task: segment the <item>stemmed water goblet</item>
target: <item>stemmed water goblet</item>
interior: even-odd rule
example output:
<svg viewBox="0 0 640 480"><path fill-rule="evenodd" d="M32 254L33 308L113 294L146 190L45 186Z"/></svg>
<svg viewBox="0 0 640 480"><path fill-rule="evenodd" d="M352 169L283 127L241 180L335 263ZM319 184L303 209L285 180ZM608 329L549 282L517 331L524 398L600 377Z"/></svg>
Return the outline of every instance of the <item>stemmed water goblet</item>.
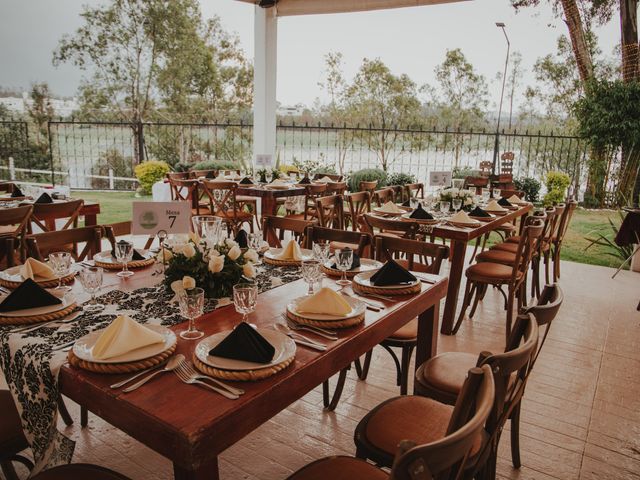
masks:
<svg viewBox="0 0 640 480"><path fill-rule="evenodd" d="M493 191L493 195L494 199L499 200L501 199L501 190L499 189L494 188Z"/></svg>
<svg viewBox="0 0 640 480"><path fill-rule="evenodd" d="M462 206L462 199L458 198L456 198L452 200L452 206L455 211L458 212Z"/></svg>
<svg viewBox="0 0 640 480"><path fill-rule="evenodd" d="M262 247L262 238L260 234L256 233L250 233L248 236L248 247L254 250L258 255L258 261L252 262L256 265L263 263L260 259L260 251Z"/></svg>
<svg viewBox="0 0 640 480"><path fill-rule="evenodd" d="M242 321L247 323L248 315L256 310L258 291L257 285L245 283L246 284L236 284L233 288L233 298L235 310L243 316Z"/></svg>
<svg viewBox="0 0 640 480"><path fill-rule="evenodd" d="M349 249L335 249L334 256L337 269L342 272L341 279L336 282L338 285L345 286L349 285L351 281L347 279L346 272L352 267L353 259L353 250Z"/></svg>
<svg viewBox="0 0 640 480"><path fill-rule="evenodd" d="M98 290L101 288L103 280L103 269L99 267L86 267L79 271L79 278L83 287L91 296L90 302L83 307L83 310L89 312L97 312L104 309L104 305L97 302L95 296Z"/></svg>
<svg viewBox="0 0 640 480"><path fill-rule="evenodd" d="M312 295L314 292L314 283L319 280L320 265L320 261L316 259L308 259L302 261L301 267L301 271L303 279L307 282L309 286L308 291L308 295Z"/></svg>
<svg viewBox="0 0 640 480"><path fill-rule="evenodd" d="M195 319L203 314L204 306L204 289L197 287L189 289L187 289L181 292L178 296L179 307L181 315L189 320L189 324L188 329L180 332L179 334L181 338L188 340L192 340L200 338L204 336L204 332L196 329L195 324Z"/></svg>
<svg viewBox="0 0 640 480"><path fill-rule="evenodd" d="M312 250L314 258L319 261L323 264L327 262L330 256L330 244L328 241L324 241L320 240L322 241L313 242Z"/></svg>
<svg viewBox="0 0 640 480"><path fill-rule="evenodd" d="M115 275L123 278L127 278L135 274L128 269L128 264L132 259L134 250L133 249L133 243L122 240L116 243L115 248L115 254L117 262L122 263L123 269Z"/></svg>
<svg viewBox="0 0 640 480"><path fill-rule="evenodd" d="M68 286L64 286L62 280L63 277L69 274L72 262L72 255L68 252L54 252L49 254L49 262L51 265L54 272L58 277L58 284L55 290L66 291L70 291L72 288Z"/></svg>
<svg viewBox="0 0 640 480"><path fill-rule="evenodd" d="M443 214L448 214L450 210L450 202L446 201L440 201L439 208L440 206L440 212Z"/></svg>
<svg viewBox="0 0 640 480"><path fill-rule="evenodd" d="M490 188L482 188L481 195L482 195L483 203L486 205L490 200L491 195L491 191Z"/></svg>

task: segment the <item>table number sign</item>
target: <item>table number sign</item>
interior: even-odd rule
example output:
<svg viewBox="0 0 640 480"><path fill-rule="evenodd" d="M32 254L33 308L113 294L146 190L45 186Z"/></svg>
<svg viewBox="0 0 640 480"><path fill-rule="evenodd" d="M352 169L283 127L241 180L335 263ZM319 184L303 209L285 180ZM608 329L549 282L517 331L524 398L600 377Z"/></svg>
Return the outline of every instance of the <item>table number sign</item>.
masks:
<svg viewBox="0 0 640 480"><path fill-rule="evenodd" d="M269 154L257 154L256 156L255 163L256 167L267 168L271 168L273 164L273 155Z"/></svg>
<svg viewBox="0 0 640 480"><path fill-rule="evenodd" d="M452 179L452 171L432 171L429 175L429 186L442 186L447 187L451 185Z"/></svg>
<svg viewBox="0 0 640 480"><path fill-rule="evenodd" d="M163 231L167 234L187 234L190 230L191 207L189 202L133 202L132 229L132 234L137 235L156 235L159 231Z"/></svg>

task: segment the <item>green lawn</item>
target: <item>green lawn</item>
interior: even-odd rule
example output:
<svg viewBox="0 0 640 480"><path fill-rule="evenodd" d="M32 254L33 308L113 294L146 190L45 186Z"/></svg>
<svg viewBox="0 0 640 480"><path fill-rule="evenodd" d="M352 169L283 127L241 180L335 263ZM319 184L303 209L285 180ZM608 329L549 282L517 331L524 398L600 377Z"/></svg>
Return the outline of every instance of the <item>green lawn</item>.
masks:
<svg viewBox="0 0 640 480"><path fill-rule="evenodd" d="M593 246L586 251L584 250L589 243L584 237L591 237L598 232L610 234L611 230L607 219L610 217L618 223L618 214L613 211L592 211L577 209L575 212L563 245L562 254L562 259L584 263L614 267L618 267L622 261L607 254L611 251L605 247ZM133 192L78 191L73 192L73 197L100 202L102 212L98 217L99 224L105 224L128 220L131 218L132 208L132 201L150 201L152 197L136 197Z"/></svg>

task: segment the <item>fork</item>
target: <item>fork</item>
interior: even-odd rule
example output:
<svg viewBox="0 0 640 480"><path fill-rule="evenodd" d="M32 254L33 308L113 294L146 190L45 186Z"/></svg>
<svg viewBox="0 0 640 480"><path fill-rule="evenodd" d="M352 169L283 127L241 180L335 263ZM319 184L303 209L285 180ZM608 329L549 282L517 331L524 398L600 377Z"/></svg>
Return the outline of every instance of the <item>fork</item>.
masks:
<svg viewBox="0 0 640 480"><path fill-rule="evenodd" d="M336 331L320 327L308 325L303 326L310 330L320 332L328 335L332 335L334 336L336 335ZM288 324L293 322L288 318L287 314L283 313L282 315L281 313L282 318L287 321Z"/></svg>
<svg viewBox="0 0 640 480"><path fill-rule="evenodd" d="M377 312L384 310L385 306L380 304L373 303L368 301L363 297L359 295L353 294L351 294L343 290L342 294L349 297L358 299L361 301L370 309Z"/></svg>
<svg viewBox="0 0 640 480"><path fill-rule="evenodd" d="M325 333L306 326L298 325L290 321L287 321L287 325L290 329L295 330L305 331L319 336L331 340L336 340L338 339L337 335Z"/></svg>
<svg viewBox="0 0 640 480"><path fill-rule="evenodd" d="M184 361L177 367L186 373L192 378L203 380L208 380L215 384L221 388L225 389L231 393L235 395L242 395L246 392L242 389L236 388L229 385L225 383L221 382L214 378L201 373L195 370L193 366L187 361Z"/></svg>
<svg viewBox="0 0 640 480"><path fill-rule="evenodd" d="M65 324L70 323L76 320L78 316L82 315L82 311L77 311L70 314L64 318L50 321L33 326L23 327L12 330L8 333L30 333L38 330L42 328L57 324Z"/></svg>
<svg viewBox="0 0 640 480"><path fill-rule="evenodd" d="M234 400L238 399L240 396L233 394L226 390L220 389L202 381L190 376L183 369L178 368L173 371L183 383L190 384L195 384L204 386L212 390L229 399Z"/></svg>

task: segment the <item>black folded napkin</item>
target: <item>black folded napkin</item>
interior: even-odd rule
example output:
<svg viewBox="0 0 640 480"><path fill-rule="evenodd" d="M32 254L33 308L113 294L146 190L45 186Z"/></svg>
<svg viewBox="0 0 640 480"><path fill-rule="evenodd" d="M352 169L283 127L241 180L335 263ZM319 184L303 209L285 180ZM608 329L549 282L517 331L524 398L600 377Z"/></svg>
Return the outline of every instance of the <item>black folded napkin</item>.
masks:
<svg viewBox="0 0 640 480"><path fill-rule="evenodd" d="M498 204L504 207L510 207L513 205L504 197L499 200L498 199Z"/></svg>
<svg viewBox="0 0 640 480"><path fill-rule="evenodd" d="M353 253L353 258L351 268L348 270L353 270L360 267L361 263L360 257L357 255L355 251ZM330 267L333 269L337 269L337 267L335 263ZM344 250L352 250L348 247L343 249Z"/></svg>
<svg viewBox="0 0 640 480"><path fill-rule="evenodd" d="M238 244L240 248L248 248L248 237L247 233L244 229L240 229L237 234L235 238L235 240Z"/></svg>
<svg viewBox="0 0 640 480"><path fill-rule="evenodd" d="M304 175L306 176L297 183L302 184L310 184L311 182L311 181L308 176Z"/></svg>
<svg viewBox="0 0 640 480"><path fill-rule="evenodd" d="M415 282L418 279L403 267L393 260L389 260L383 267L370 277L370 282L375 286L389 286Z"/></svg>
<svg viewBox="0 0 640 480"><path fill-rule="evenodd" d="M11 197L13 198L20 197L24 197L24 195L17 185L14 185L13 190L12 194L11 192Z"/></svg>
<svg viewBox="0 0 640 480"><path fill-rule="evenodd" d="M35 203L53 203L53 200L49 194L45 192L44 192L37 198L39 199L35 200Z"/></svg>
<svg viewBox="0 0 640 480"><path fill-rule="evenodd" d="M433 220L434 218L431 214L424 210L421 203L419 203L417 208L411 213L410 218L417 219L424 219Z"/></svg>
<svg viewBox="0 0 640 480"><path fill-rule="evenodd" d="M248 177L244 177L239 183L244 185L253 184L254 182Z"/></svg>
<svg viewBox="0 0 640 480"><path fill-rule="evenodd" d="M21 283L13 292L8 295L0 305L0 312L7 312L32 308L61 304L62 300L51 294L43 288L38 285L34 280L28 278Z"/></svg>
<svg viewBox="0 0 640 480"><path fill-rule="evenodd" d="M133 249L132 261L137 261L146 259L147 258L135 249ZM117 260L115 248L111 250L111 254L113 258ZM128 243L124 240L120 240L122 241L116 242L119 243Z"/></svg>
<svg viewBox="0 0 640 480"><path fill-rule="evenodd" d="M258 363L267 363L271 361L275 353L275 348L257 331L245 322L242 322L225 338L215 347L209 351L209 355L238 360L248 361Z"/></svg>
<svg viewBox="0 0 640 480"><path fill-rule="evenodd" d="M401 204L401 206L406 207L410 207L411 205L411 201L409 200L406 201Z"/></svg>
<svg viewBox="0 0 640 480"><path fill-rule="evenodd" d="M469 216L473 217L477 217L488 218L492 216L487 212L481 208L477 206L469 213Z"/></svg>

